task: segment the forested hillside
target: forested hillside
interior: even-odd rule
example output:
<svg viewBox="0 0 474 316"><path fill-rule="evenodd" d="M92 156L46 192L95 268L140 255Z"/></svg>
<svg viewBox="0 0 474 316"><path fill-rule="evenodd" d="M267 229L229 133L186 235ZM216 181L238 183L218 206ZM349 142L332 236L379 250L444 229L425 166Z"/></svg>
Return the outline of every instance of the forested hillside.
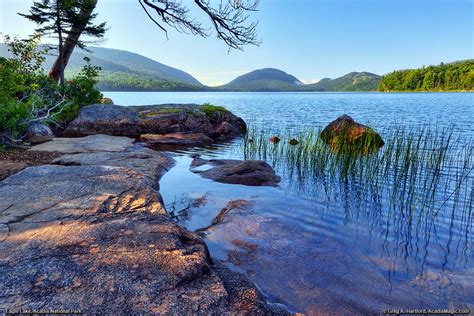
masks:
<svg viewBox="0 0 474 316"><path fill-rule="evenodd" d="M306 91L327 91L325 92L332 91L346 92L353 91L376 91L379 85L381 78L381 76L368 72L352 72L341 77L333 79L325 78L314 84L310 84L299 87L299 90Z"/></svg>
<svg viewBox="0 0 474 316"><path fill-rule="evenodd" d="M379 91L387 92L392 91L470 91L474 90L474 60L467 60L445 64L442 63L437 66L430 66L417 69L401 70L395 71L384 76L379 86Z"/></svg>
<svg viewBox="0 0 474 316"><path fill-rule="evenodd" d="M317 83L311 84L304 84L294 76L277 69L267 68L265 69L256 70L238 77L226 85L215 88L217 89L231 91L292 91L319 92L342 91L346 92L351 91L376 91L378 87L382 76L367 72L352 72L343 76L334 79L326 78L321 80Z"/></svg>
<svg viewBox="0 0 474 316"><path fill-rule="evenodd" d="M297 78L281 70L273 68L265 68L263 69L258 69L240 76L223 86L217 87L217 89L229 91L291 91L294 86L304 85Z"/></svg>
<svg viewBox="0 0 474 316"><path fill-rule="evenodd" d="M198 85L185 82L157 79L153 79L134 74L127 72L123 72L101 71L99 75L99 80L96 86L100 91L207 91L211 88L200 84ZM69 71L69 75L73 75L73 73Z"/></svg>
<svg viewBox="0 0 474 316"><path fill-rule="evenodd" d="M102 90L113 90L144 91L148 90L157 91L193 91L198 89L205 90L201 83L189 74L181 70L163 64L141 55L126 51L108 48L94 47L89 47L87 51L76 49L72 54L65 72L66 78L71 78L77 75L85 64L84 58L87 57L93 65L101 68L98 79L97 87ZM50 70L56 56L50 55L45 55L45 60L42 67L46 70ZM0 57L11 57L11 53L7 49L6 44L0 43Z"/></svg>

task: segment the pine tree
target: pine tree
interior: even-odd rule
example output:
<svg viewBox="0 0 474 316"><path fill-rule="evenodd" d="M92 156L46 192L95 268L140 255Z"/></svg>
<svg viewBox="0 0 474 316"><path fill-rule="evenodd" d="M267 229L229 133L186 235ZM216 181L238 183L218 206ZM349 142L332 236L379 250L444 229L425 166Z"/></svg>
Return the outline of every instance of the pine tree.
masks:
<svg viewBox="0 0 474 316"><path fill-rule="evenodd" d="M29 13L20 15L36 23L40 26L35 30L39 35L51 37L57 39L57 49L58 55L48 75L63 84L64 82L64 70L75 47L84 49L89 42L80 39L81 35L98 38L102 38L106 30L106 22L94 26L93 21L97 15L93 13L98 0L42 0L40 1L34 1Z"/></svg>

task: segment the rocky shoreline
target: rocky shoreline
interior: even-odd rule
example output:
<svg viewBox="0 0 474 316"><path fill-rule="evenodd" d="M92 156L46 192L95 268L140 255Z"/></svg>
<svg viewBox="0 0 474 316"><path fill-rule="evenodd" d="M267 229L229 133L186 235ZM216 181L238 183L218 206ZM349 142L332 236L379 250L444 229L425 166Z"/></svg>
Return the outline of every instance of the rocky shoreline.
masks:
<svg viewBox="0 0 474 316"><path fill-rule="evenodd" d="M242 274L228 270L225 266L212 260L206 245L198 235L186 230L175 223L165 209L158 187L158 180L173 164L173 158L168 154L151 150L131 138L116 136L119 126L130 126L134 120L125 122L116 117L107 122L107 127L100 127L99 120L93 125L84 124L84 118L96 105L85 109L65 132L92 135L78 138L60 138L32 147L30 153L48 152L61 154L51 164L29 167L7 178L0 183L0 288L4 289L0 295L0 310L80 310L86 313L213 314L256 314L287 313L280 308L267 303L263 294ZM150 124L140 132L161 134L178 116L179 129L172 132L199 132L215 139L227 139L244 131L245 123L230 113L205 114L207 118L188 119L189 114L177 113L155 113L164 107L157 107ZM105 111L121 111L125 108L108 106ZM182 110L199 112L202 108L194 110L187 104ZM92 133L96 131L108 131L107 135ZM96 130L85 130L94 125ZM133 130L130 136L139 136ZM98 113L102 121L105 114Z"/></svg>

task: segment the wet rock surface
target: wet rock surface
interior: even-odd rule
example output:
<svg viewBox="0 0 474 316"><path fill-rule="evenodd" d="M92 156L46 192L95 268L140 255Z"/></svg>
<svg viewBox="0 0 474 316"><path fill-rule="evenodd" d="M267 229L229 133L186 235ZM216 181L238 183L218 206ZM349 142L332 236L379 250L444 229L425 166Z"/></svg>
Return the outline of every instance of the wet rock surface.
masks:
<svg viewBox="0 0 474 316"><path fill-rule="evenodd" d="M345 149L346 146L354 150L358 148L362 150L367 149L377 149L383 146L384 142L380 135L370 128L353 120L353 118L347 115L342 115L326 126L320 134L322 140L336 150Z"/></svg>
<svg viewBox="0 0 474 316"><path fill-rule="evenodd" d="M140 140L146 143L156 145L167 145L184 146L188 146L203 145L212 143L213 139L209 137L202 133L171 133L167 134L144 134L140 136Z"/></svg>
<svg viewBox="0 0 474 316"><path fill-rule="evenodd" d="M260 160L247 160L243 161L239 160L233 160L217 159L205 160L196 156L191 165L191 171L195 173L199 174L203 177L219 182L231 184L239 184L253 186L277 186L281 179L276 174L272 167L264 161ZM199 168L205 165L210 165L211 169L202 170Z"/></svg>
<svg viewBox="0 0 474 316"><path fill-rule="evenodd" d="M158 179L173 161L167 156L132 143L126 138L95 135L70 142L62 139L40 145L42 149L60 151L67 153L54 161L59 164L28 168L0 182L0 282L2 290L0 297L0 310L11 309L81 310L86 313L217 314L227 313L244 314L264 314L270 311L262 295L243 275L213 264L205 244L199 237L174 223L164 208L161 197L156 188Z"/></svg>
<svg viewBox="0 0 474 316"><path fill-rule="evenodd" d="M415 288L397 286L393 288L393 296L390 302L386 301L377 284L390 285L384 277L384 273L363 259L362 254L355 252L350 255L336 251L342 246L338 240L299 228L284 220L260 214L250 209L236 210L225 215L224 221L212 226L202 233L212 252L218 254L215 260L221 260L226 266L237 267L251 277L262 290L270 295L270 300L286 306L291 310L309 315L320 314L366 315L377 314L374 310L382 311L386 308L395 308L402 305L411 308L418 306L418 292ZM366 309L366 301L375 302L376 306L372 309ZM368 272L371 277L363 280L354 277L354 275L367 275ZM403 299L405 293L410 293L411 300ZM334 306L334 299L339 303L336 309ZM351 295L347 295L347 289L351 289ZM335 268L334 262L338 263Z"/></svg>
<svg viewBox="0 0 474 316"><path fill-rule="evenodd" d="M246 125L244 121L230 112L219 109L215 110L198 105L173 105L133 106L128 107L115 105L98 104L82 108L77 118L69 124L64 135L76 137L97 134L104 134L120 136L138 137L143 134L162 134L184 132L202 133L215 140L229 139L242 134L246 132Z"/></svg>

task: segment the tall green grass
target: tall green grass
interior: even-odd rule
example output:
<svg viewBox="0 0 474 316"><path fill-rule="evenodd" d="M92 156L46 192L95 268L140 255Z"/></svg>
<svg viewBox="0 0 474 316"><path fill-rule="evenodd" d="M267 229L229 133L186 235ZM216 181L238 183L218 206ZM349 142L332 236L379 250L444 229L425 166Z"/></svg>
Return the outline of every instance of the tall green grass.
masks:
<svg viewBox="0 0 474 316"><path fill-rule="evenodd" d="M428 215L436 216L441 209L451 207L460 211L472 212L473 196L474 151L472 139L465 139L461 133L456 134L450 129L425 126L412 130L397 125L380 132L386 144L377 151L368 151L352 150L345 145L340 145L346 150L334 150L334 146L329 146L319 137L320 129L275 133L251 127L243 142L244 159L260 159L268 161L281 173L283 173L289 183L314 188L321 186L328 195L334 195L334 190L349 190L362 200L380 201L388 210L401 210L406 212L408 221L420 221ZM275 144L268 141L270 135L278 135L282 140ZM298 140L298 145L292 145L288 142L294 137Z"/></svg>

